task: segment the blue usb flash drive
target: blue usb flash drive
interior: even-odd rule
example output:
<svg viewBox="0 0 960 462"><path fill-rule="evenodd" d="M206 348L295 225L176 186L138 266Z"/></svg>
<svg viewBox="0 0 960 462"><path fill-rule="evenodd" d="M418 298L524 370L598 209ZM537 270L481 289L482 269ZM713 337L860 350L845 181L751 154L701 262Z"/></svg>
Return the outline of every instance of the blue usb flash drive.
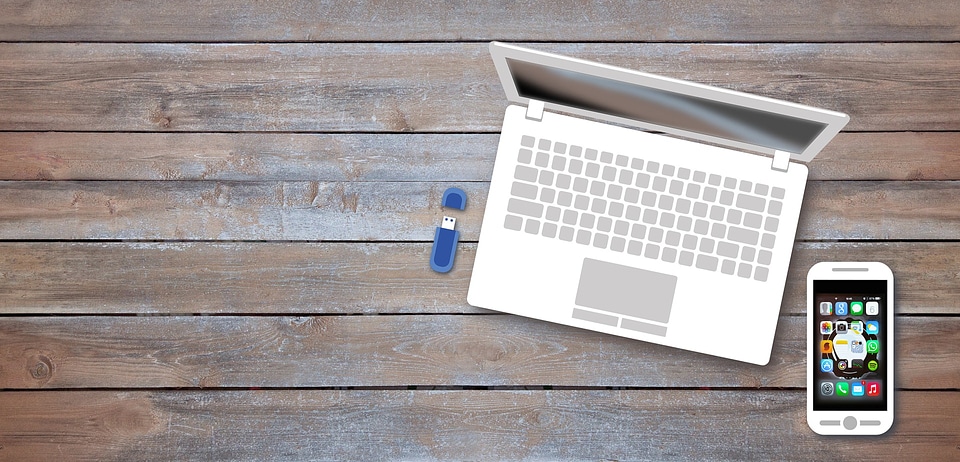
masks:
<svg viewBox="0 0 960 462"><path fill-rule="evenodd" d="M456 223L456 218L444 216L441 225L436 228L430 259L430 265L433 270L440 273L446 273L452 269L459 240L459 232L455 229ZM466 203L466 194L461 188L448 188L443 194L441 202L442 207L464 210Z"/></svg>

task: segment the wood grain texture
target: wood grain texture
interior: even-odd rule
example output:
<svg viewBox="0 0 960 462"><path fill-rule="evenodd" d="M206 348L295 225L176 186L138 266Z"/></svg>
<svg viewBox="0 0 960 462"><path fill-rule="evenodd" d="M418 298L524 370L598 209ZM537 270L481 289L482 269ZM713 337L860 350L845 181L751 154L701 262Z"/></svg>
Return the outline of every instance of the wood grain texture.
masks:
<svg viewBox="0 0 960 462"><path fill-rule="evenodd" d="M825 445L842 454L863 454L865 458L903 458L937 460L957 458L960 435L960 392L900 391L893 429L881 437L825 437L814 434L806 425L804 393L800 390L760 391L653 390L443 391L284 390L280 391L119 392L107 391L20 392L0 394L0 406L8 417L0 421L0 440L4 457L58 459L62 450L77 459L143 460L378 460L382 459L429 460L687 460L704 458L739 459L813 460L822 457Z"/></svg>
<svg viewBox="0 0 960 462"><path fill-rule="evenodd" d="M466 295L476 248L475 244L461 244L455 267L449 274L437 274L428 269L430 243L61 243L51 242L17 243L0 243L0 314L369 314L492 313L466 305ZM960 314L960 244L953 242L850 242L846 243L798 243L793 254L781 310L785 314L805 314L805 280L808 269L818 261L885 261L896 274L897 313L907 314Z"/></svg>
<svg viewBox="0 0 960 462"><path fill-rule="evenodd" d="M506 101L484 43L318 44L128 44L1 43L0 58L0 130L35 131L176 131L499 132ZM540 44L534 48L845 112L852 116L847 131L959 130L960 126L960 99L955 98L960 70L960 43L729 44Z"/></svg>
<svg viewBox="0 0 960 462"><path fill-rule="evenodd" d="M805 387L805 316L781 317L769 365L757 366L667 347L514 316L407 315L401 316L243 317L78 317L4 318L0 331L5 346L0 354L0 389L44 388L293 387L502 386L669 387ZM960 389L960 318L901 317L896 321L897 387L915 389Z"/></svg>
<svg viewBox="0 0 960 462"><path fill-rule="evenodd" d="M286 240L309 241L342 240L403 240L432 241L434 230L445 214L457 216L462 241L477 241L489 183L399 182L236 182L215 181L103 182L52 182L14 181L0 183L0 239L167 239L190 240ZM960 233L960 188L956 181L873 182L869 181L811 181L806 190L797 235L797 239L955 239ZM463 187L470 201L466 211L444 211L438 203L443 191L450 186Z"/></svg>
<svg viewBox="0 0 960 462"><path fill-rule="evenodd" d="M221 1L215 8L197 9L194 3L183 1L137 4L116 0L85 1L86 8L63 8L60 2L48 0L27 2L3 0L0 9L6 13L0 21L0 41L149 41L402 41L449 40L660 41L867 41L958 40L960 18L952 1L928 0L911 3L858 1L839 2L799 1L784 5L761 2L745 7L738 1L690 2L627 2L599 3L570 0L555 2L456 1L444 3L443 8L431 2L404 2L362 1L345 3L290 0L263 2Z"/></svg>
<svg viewBox="0 0 960 462"><path fill-rule="evenodd" d="M499 134L333 134L193 133L87 133L65 132L0 132L0 180L150 180L307 181L490 181ZM812 180L960 180L960 132L881 132L877 133L841 133L809 164Z"/></svg>

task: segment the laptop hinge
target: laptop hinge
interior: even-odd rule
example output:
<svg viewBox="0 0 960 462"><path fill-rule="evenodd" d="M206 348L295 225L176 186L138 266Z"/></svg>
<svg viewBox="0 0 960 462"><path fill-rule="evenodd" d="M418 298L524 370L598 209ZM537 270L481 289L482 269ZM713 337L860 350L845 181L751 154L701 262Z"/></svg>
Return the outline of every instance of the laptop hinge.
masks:
<svg viewBox="0 0 960 462"><path fill-rule="evenodd" d="M790 153L785 151L775 150L772 162L771 169L779 171L786 172L788 168L790 160Z"/></svg>
<svg viewBox="0 0 960 462"><path fill-rule="evenodd" d="M536 100L531 99L529 101L526 113L526 118L529 119L539 121L542 119L544 110L544 102Z"/></svg>

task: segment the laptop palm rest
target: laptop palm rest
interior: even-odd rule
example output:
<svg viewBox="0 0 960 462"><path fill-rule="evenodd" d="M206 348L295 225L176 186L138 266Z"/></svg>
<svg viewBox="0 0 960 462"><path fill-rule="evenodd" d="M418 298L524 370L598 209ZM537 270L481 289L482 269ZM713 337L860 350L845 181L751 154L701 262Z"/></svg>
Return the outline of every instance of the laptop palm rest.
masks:
<svg viewBox="0 0 960 462"><path fill-rule="evenodd" d="M677 276L592 259L584 258L575 303L580 306L608 313L618 314L663 323L668 323L676 288ZM619 327L661 336L666 336L666 327L642 322L630 319L622 319ZM617 317L574 308L573 318L610 325L616 325Z"/></svg>

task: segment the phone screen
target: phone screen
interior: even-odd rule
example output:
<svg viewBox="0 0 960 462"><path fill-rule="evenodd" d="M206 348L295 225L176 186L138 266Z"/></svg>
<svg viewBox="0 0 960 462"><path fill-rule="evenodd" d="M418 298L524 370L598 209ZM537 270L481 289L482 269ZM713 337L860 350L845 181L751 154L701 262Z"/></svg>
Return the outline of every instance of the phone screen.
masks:
<svg viewBox="0 0 960 462"><path fill-rule="evenodd" d="M887 411L887 396L889 389L886 341L888 329L886 325L887 303L887 280L813 280L814 333L810 338L814 339L812 365L814 369L813 411Z"/></svg>

